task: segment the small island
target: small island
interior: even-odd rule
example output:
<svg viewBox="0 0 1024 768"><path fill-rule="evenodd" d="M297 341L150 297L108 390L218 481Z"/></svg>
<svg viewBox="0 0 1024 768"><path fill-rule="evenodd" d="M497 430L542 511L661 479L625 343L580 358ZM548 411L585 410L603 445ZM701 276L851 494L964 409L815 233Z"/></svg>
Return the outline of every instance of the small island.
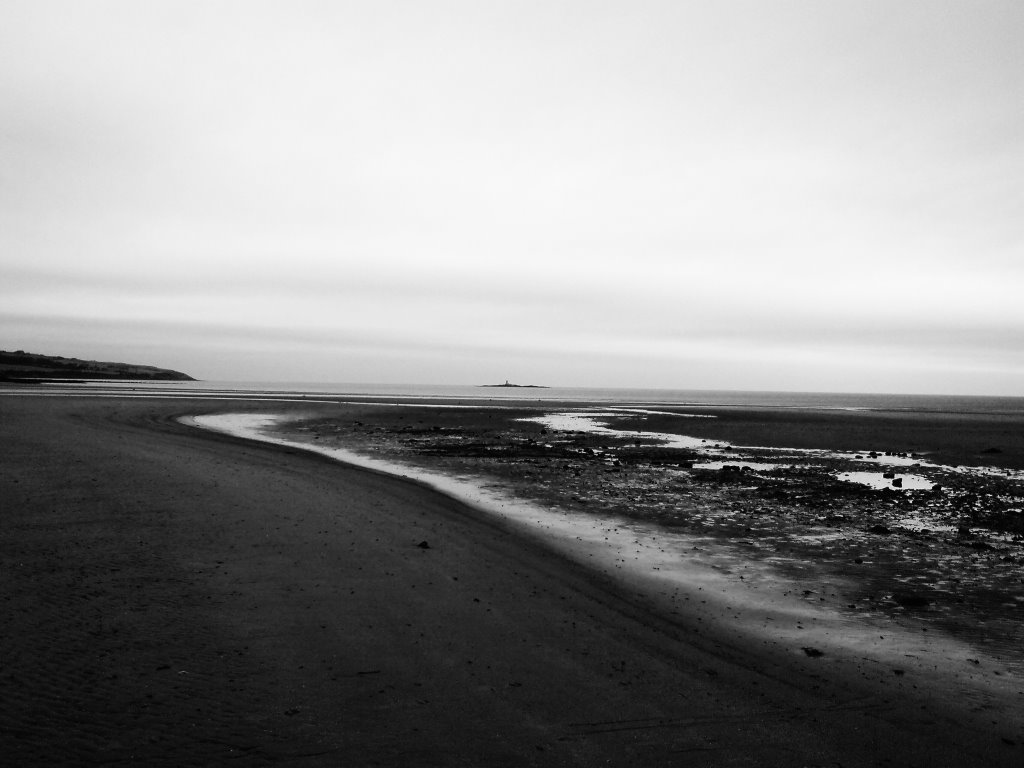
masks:
<svg viewBox="0 0 1024 768"><path fill-rule="evenodd" d="M479 385L480 387L491 388L550 388L542 385L529 385L513 384L507 380L502 384L493 384Z"/></svg>
<svg viewBox="0 0 1024 768"><path fill-rule="evenodd" d="M19 350L14 352L0 351L0 381L32 382L42 380L96 380L195 381L192 377L182 372L151 366L112 362L105 362L30 353Z"/></svg>

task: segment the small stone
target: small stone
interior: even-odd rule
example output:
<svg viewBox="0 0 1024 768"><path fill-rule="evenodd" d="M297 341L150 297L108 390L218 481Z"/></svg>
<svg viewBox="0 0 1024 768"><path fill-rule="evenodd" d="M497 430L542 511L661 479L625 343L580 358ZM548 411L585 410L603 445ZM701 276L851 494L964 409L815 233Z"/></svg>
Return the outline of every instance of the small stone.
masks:
<svg viewBox="0 0 1024 768"><path fill-rule="evenodd" d="M928 606L931 602L928 598L921 594L920 593L897 593L893 594L893 600L900 605L906 608L919 608Z"/></svg>

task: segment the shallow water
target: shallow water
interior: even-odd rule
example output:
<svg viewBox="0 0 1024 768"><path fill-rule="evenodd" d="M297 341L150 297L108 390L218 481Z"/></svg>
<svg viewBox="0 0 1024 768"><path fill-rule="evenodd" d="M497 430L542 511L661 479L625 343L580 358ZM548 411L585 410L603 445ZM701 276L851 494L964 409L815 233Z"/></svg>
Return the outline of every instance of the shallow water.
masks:
<svg viewBox="0 0 1024 768"><path fill-rule="evenodd" d="M620 415L615 411L596 411L592 412L562 412L527 418L522 420L538 423L552 430L566 432L584 432L631 439L656 441L668 448L690 449L706 447L709 441L677 434L631 430L632 431L617 430L599 422L599 418Z"/></svg>
<svg viewBox="0 0 1024 768"><path fill-rule="evenodd" d="M735 456L738 451L842 459L892 466L933 466L919 457L891 453L838 451L772 446L738 446L722 440L709 440L677 433L615 429L602 422L630 411L642 414L655 414L660 412L637 409L611 409L555 412L523 420L539 423L552 430L566 432L584 432L624 439L631 439L656 442L663 448L698 450L708 455L722 455ZM749 466L753 469L771 470L779 465L744 460L704 462L694 468L720 469L725 465ZM858 482L878 487L869 477L872 473L864 472L848 479L853 482ZM909 480L906 489L925 489L933 486L926 481ZM673 416L690 416L686 414L669 413ZM905 475L903 477L912 478L917 476Z"/></svg>
<svg viewBox="0 0 1024 768"><path fill-rule="evenodd" d="M878 490L889 489L918 490L930 490L936 485L923 476L912 474L857 471L838 473L837 478L843 481L861 484Z"/></svg>

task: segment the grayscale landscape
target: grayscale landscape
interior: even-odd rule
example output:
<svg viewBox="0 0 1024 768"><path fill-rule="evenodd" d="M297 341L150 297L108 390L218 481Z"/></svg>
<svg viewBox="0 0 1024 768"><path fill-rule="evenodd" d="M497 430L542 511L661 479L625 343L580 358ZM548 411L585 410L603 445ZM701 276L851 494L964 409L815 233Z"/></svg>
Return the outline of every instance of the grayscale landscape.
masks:
<svg viewBox="0 0 1024 768"><path fill-rule="evenodd" d="M9 765L144 766L844 766L1022 766L1024 761L1024 200L1024 6L1010 0L619 2L548 1L13 0L0 5L0 696L0 754Z"/></svg>

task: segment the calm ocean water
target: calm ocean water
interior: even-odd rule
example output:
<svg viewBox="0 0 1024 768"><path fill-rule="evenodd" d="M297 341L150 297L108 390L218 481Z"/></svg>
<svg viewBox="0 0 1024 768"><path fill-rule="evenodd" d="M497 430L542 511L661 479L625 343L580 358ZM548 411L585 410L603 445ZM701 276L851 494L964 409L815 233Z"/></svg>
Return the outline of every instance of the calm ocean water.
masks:
<svg viewBox="0 0 1024 768"><path fill-rule="evenodd" d="M857 409L913 412L990 414L995 415L1024 415L1024 397L946 396L898 394L870 394L701 390L603 388L498 388L477 386L294 382L197 381L148 383L144 387L185 392L226 391L252 393L293 393L341 396L364 396L490 400L519 400L584 402L589 403L731 406L774 408ZM139 383L121 382L103 382L109 386L119 388L139 388Z"/></svg>

